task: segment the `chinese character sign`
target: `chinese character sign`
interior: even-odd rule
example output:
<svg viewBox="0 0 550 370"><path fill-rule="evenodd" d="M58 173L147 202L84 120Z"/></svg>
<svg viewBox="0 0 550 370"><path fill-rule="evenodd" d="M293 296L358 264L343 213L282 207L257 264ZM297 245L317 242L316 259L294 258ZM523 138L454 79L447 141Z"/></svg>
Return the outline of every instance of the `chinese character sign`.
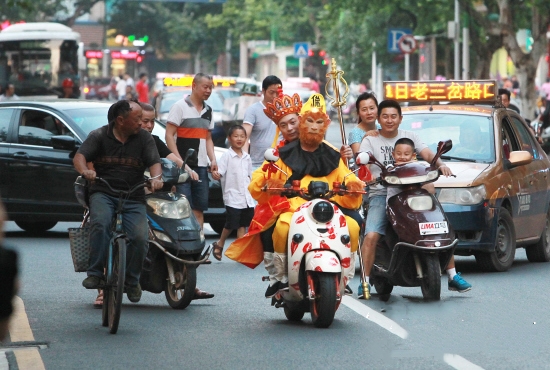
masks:
<svg viewBox="0 0 550 370"><path fill-rule="evenodd" d="M425 101L426 103L442 101L495 103L497 98L496 91L496 81L492 80L475 80L451 81L415 81L405 82L401 81L391 82L384 82L384 88L385 98L400 101Z"/></svg>

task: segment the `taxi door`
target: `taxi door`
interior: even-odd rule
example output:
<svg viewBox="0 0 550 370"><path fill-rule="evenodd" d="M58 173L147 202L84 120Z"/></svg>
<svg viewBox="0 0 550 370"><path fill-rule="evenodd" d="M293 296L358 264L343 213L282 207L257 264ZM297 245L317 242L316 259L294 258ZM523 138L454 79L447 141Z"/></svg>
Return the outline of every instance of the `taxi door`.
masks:
<svg viewBox="0 0 550 370"><path fill-rule="evenodd" d="M507 186L509 197L512 207L511 215L513 220L516 236L516 240L520 240L529 237L530 233L528 229L530 228L529 221L529 216L531 212L530 191L530 183L531 177L529 173L529 168L525 165L505 169L510 177L510 182ZM509 116L505 116L501 121L503 140L503 157L507 159L511 151L518 151L522 149L517 132L514 130Z"/></svg>
<svg viewBox="0 0 550 370"><path fill-rule="evenodd" d="M549 196L548 162L545 155L541 154L538 146L535 142L533 137L526 126L519 118L512 116L511 123L514 130L520 143L521 149L527 151L531 154L533 159L530 164L525 165L528 171L525 180L527 191L520 195L518 199L520 211L526 219L528 237L539 237L545 225L548 210Z"/></svg>
<svg viewBox="0 0 550 370"><path fill-rule="evenodd" d="M17 206L15 213L39 215L45 216L49 214L60 215L59 219L67 219L68 215L77 215L81 212L81 208L77 202L74 193L73 184L78 174L74 169L72 161L73 151L52 148L51 137L63 134L68 134L64 131L66 126L59 117L44 109L21 109L17 122L15 133L16 140L12 143L9 152L10 157L9 172L9 196L12 203Z"/></svg>

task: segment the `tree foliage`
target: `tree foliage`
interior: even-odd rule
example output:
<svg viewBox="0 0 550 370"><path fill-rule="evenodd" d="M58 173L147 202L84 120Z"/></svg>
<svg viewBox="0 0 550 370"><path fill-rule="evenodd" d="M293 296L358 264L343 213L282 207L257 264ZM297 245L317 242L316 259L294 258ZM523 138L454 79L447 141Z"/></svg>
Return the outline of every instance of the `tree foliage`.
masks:
<svg viewBox="0 0 550 370"><path fill-rule="evenodd" d="M2 12L1 16L2 20L9 20L13 22L20 21L32 22L43 21L56 21L67 25L72 26L77 18L89 12L91 8L102 0L76 0L73 4L74 7L70 7L67 1L63 0L44 0L40 1L28 0L0 0L0 8Z"/></svg>

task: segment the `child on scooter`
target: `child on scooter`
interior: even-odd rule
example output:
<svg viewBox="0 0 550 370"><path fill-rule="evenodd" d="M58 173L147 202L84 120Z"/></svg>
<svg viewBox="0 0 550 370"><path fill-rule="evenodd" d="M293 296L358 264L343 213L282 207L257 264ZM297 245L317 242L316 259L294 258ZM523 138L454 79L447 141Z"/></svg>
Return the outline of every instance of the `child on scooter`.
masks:
<svg viewBox="0 0 550 370"><path fill-rule="evenodd" d="M392 154L395 165L404 164L416 160L415 148L414 143L410 138L401 138L396 141L394 147ZM446 271L448 275L448 290L455 291L462 293L470 291L472 286L461 277L460 273L456 273L454 256L452 256L447 266ZM399 187L387 187L387 200L398 194L403 190ZM429 183L421 186L431 194L435 194L435 187L433 183Z"/></svg>
<svg viewBox="0 0 550 370"><path fill-rule="evenodd" d="M213 250L212 255L219 261L221 261L223 248L226 240L233 230L237 230L237 238L243 236L254 215L255 202L248 190L252 172L252 163L250 155L241 149L248 139L247 134L243 126L239 125L233 125L228 132L228 139L230 147L222 156L218 162L218 170L212 172L212 177L221 182L223 193L223 198L226 209L226 223L218 241L212 243Z"/></svg>
<svg viewBox="0 0 550 370"><path fill-rule="evenodd" d="M394 161L395 165L405 164L416 160L416 155L414 143L411 139L407 138L402 138L396 141L392 154ZM401 187L388 187L387 192L387 200L401 192ZM421 186L431 194L435 194L435 188L432 182Z"/></svg>

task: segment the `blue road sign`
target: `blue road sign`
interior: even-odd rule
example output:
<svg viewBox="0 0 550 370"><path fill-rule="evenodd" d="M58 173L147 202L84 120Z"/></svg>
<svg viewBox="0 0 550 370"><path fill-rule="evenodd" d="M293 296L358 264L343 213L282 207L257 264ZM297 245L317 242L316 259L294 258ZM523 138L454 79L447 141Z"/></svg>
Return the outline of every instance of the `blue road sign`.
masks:
<svg viewBox="0 0 550 370"><path fill-rule="evenodd" d="M294 58L306 58L308 57L309 49L309 43L305 42L301 42L297 43L294 43Z"/></svg>
<svg viewBox="0 0 550 370"><path fill-rule="evenodd" d="M388 30L388 40L387 44L389 53L402 53L401 48L400 50L399 46L398 42L401 37L406 34L412 34L412 30L407 28L392 28Z"/></svg>

